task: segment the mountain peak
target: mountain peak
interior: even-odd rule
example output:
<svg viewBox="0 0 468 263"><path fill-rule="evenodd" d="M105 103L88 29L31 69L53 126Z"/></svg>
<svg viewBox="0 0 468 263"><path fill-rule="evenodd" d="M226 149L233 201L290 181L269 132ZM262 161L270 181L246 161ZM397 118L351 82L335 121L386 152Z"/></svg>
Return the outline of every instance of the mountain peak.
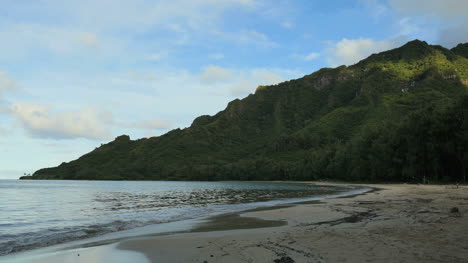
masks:
<svg viewBox="0 0 468 263"><path fill-rule="evenodd" d="M415 40L408 42L404 45L399 48L392 50L397 53L401 56L402 59L419 59L427 55L432 54L434 50L433 47L426 42L415 39Z"/></svg>
<svg viewBox="0 0 468 263"><path fill-rule="evenodd" d="M376 54L374 54L356 64L362 66L368 63L383 61L388 61L411 60L415 60L420 59L435 52L434 46L429 45L427 42L416 39L411 41L410 41L400 47L386 51Z"/></svg>
<svg viewBox="0 0 468 263"><path fill-rule="evenodd" d="M452 52L458 55L462 56L466 58L468 58L468 43L460 43L455 47L451 49Z"/></svg>
<svg viewBox="0 0 468 263"><path fill-rule="evenodd" d="M421 41L421 40L416 39L411 41L410 41L406 43L406 44L401 47L401 48L416 47L426 47L430 45L425 41Z"/></svg>

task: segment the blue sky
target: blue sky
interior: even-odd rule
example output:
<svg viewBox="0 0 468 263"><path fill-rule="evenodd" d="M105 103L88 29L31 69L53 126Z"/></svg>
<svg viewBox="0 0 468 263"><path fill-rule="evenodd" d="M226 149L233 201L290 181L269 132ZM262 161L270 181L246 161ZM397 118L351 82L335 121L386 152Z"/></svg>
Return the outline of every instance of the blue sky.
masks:
<svg viewBox="0 0 468 263"><path fill-rule="evenodd" d="M416 38L451 48L459 42L468 42L468 1L464 0L330 0L326 1L306 0L174 0L168 1L146 0L2 0L0 17L0 178L16 178L24 173L31 173L40 168L54 166L74 159L121 134L128 134L133 139L160 135L172 129L188 127L196 116L207 114L213 114L225 108L227 102L253 92L258 85L272 84L309 74L323 67L350 65L371 54L396 47Z"/></svg>

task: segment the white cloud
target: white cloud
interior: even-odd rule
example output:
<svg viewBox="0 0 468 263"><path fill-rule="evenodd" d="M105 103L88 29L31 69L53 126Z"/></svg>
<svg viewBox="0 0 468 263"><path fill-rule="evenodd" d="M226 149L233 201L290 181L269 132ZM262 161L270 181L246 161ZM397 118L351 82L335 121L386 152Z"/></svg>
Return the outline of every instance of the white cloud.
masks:
<svg viewBox="0 0 468 263"><path fill-rule="evenodd" d="M360 0L360 1L368 11L373 18L373 19L378 20L389 13L389 9L386 5L382 3L378 0Z"/></svg>
<svg viewBox="0 0 468 263"><path fill-rule="evenodd" d="M400 22L403 32L408 34L417 32L424 28L432 27L432 34L436 35L435 42L444 46L451 47L459 43L468 42L468 1L464 0L394 0L390 0L389 3L396 11L404 17ZM410 19L420 18L422 17L430 21L438 20L439 26L435 27L424 23L419 27L414 23L409 23Z"/></svg>
<svg viewBox="0 0 468 263"><path fill-rule="evenodd" d="M298 72L274 69L242 69L244 70L226 68L215 66L209 66L202 68L200 74L195 76L206 89L221 95L225 95L237 97L244 96L252 92L260 85L270 85L277 84L283 81L287 78L296 77L300 75Z"/></svg>
<svg viewBox="0 0 468 263"><path fill-rule="evenodd" d="M257 85L270 85L277 84L283 81L284 81L284 77L280 76L278 72L274 72L270 70L260 69L256 69L251 72L251 77L252 75L253 80L258 80L260 83Z"/></svg>
<svg viewBox="0 0 468 263"><path fill-rule="evenodd" d="M321 56L321 54L317 52L312 52L308 53L305 54L303 53L296 53L290 54L290 56L289 57L296 60L311 61L316 59Z"/></svg>
<svg viewBox="0 0 468 263"><path fill-rule="evenodd" d="M108 125L112 123L112 115L107 112L101 112L90 108L78 111L56 112L51 111L48 106L25 103L17 103L12 105L10 110L12 115L19 120L26 131L33 137L59 139L83 138L99 140L110 139L111 135Z"/></svg>
<svg viewBox="0 0 468 263"><path fill-rule="evenodd" d="M154 53L147 56L146 56L145 60L156 62L160 61L164 58L168 56L168 52L166 51L162 51L160 52Z"/></svg>
<svg viewBox="0 0 468 263"><path fill-rule="evenodd" d="M141 131L143 131L143 137L148 137L155 136L155 131L158 130L163 132L170 129L173 125L171 121L167 120L155 119L151 119L153 120L146 120L131 122L114 122L115 125L126 129L127 130L139 130L138 133L142 135Z"/></svg>
<svg viewBox="0 0 468 263"><path fill-rule="evenodd" d="M83 44L88 46L92 46L93 47L98 46L98 40L97 36L93 33L88 32L85 32L77 34L76 39Z"/></svg>
<svg viewBox="0 0 468 263"><path fill-rule="evenodd" d="M207 66L203 68L202 67L202 71L200 75L200 79L202 83L211 84L218 82L221 82L226 80L232 78L233 74L231 70L216 66Z"/></svg>
<svg viewBox="0 0 468 263"><path fill-rule="evenodd" d="M151 130L165 130L171 128L171 122L166 120L145 120L143 121L136 122L132 124L131 125L131 126L142 129Z"/></svg>
<svg viewBox="0 0 468 263"><path fill-rule="evenodd" d="M285 80L280 74L269 70L261 69L256 69L249 72L244 72L240 75L244 76L240 78L237 82L233 82L229 88L230 94L234 96L244 95L253 92L258 86L263 85L272 85L277 84Z"/></svg>
<svg viewBox="0 0 468 263"><path fill-rule="evenodd" d="M291 22L287 21L285 21L281 23L280 24L281 27L286 29L290 29L294 28L295 25Z"/></svg>
<svg viewBox="0 0 468 263"><path fill-rule="evenodd" d="M412 19L409 17L404 17L398 21L399 33L401 35L413 35L418 33L422 30L421 29L416 23L413 23Z"/></svg>
<svg viewBox="0 0 468 263"><path fill-rule="evenodd" d="M271 41L268 36L262 33L258 32L254 30L244 30L240 32L239 31L238 38L236 39L242 43L253 43L264 46L273 47L278 45L275 42Z"/></svg>
<svg viewBox="0 0 468 263"><path fill-rule="evenodd" d="M1 102L3 94L6 92L16 89L18 86L16 82L12 79L6 71L1 71L0 69L0 102Z"/></svg>
<svg viewBox="0 0 468 263"><path fill-rule="evenodd" d="M165 1L143 0L70 0L65 2L57 0L46 0L39 3L32 2L27 4L3 4L1 10L10 15L0 23L0 50L9 50L0 54L0 59L5 58L16 60L20 58L27 59L38 54L42 54L44 50L60 55L76 54L80 55L87 54L91 56L106 54L117 55L121 58L126 55L130 46L141 46L153 41L147 39L140 41L141 36L149 33L153 36L164 36L154 41L152 47L166 49L171 45L184 45L203 38L213 32L219 31L223 22L223 15L226 10L246 11L259 9L258 0L181 0ZM250 39L254 40L253 44L257 43L264 44L268 43L260 34L256 35L250 31ZM241 41L248 41L245 35ZM95 51L90 54L91 49Z"/></svg>
<svg viewBox="0 0 468 263"><path fill-rule="evenodd" d="M240 44L247 45L255 45L267 48L271 48L279 46L278 44L270 39L267 35L261 33L254 30L242 30L238 32L230 32L214 31L214 35L215 35L225 40Z"/></svg>
<svg viewBox="0 0 468 263"><path fill-rule="evenodd" d="M101 47L98 37L95 33L84 31L71 27L34 24L11 24L4 27L0 27L0 49L9 51L0 53L0 58L6 58L13 59L26 58L40 54L45 51L60 55L73 54L84 54L97 47ZM103 45L104 49L99 49L100 52L104 51L109 52L109 45ZM108 43L113 42L112 46L118 46L118 44L109 39L105 41Z"/></svg>
<svg viewBox="0 0 468 263"><path fill-rule="evenodd" d="M397 39L377 41L370 39L366 38L354 39L348 39L344 38L327 49L328 56L327 61L330 66L349 65L356 63L372 54L398 47L402 44L402 39Z"/></svg>
<svg viewBox="0 0 468 263"><path fill-rule="evenodd" d="M6 93L16 90L18 87L18 85L15 80L11 78L8 72L0 70L0 116L9 114L8 101L5 100L4 97ZM7 134L7 129L0 127L0 134L4 134L3 135Z"/></svg>
<svg viewBox="0 0 468 263"><path fill-rule="evenodd" d="M304 55L304 60L309 61L313 60L319 57L320 55L320 53L312 52L310 53L305 56Z"/></svg>
<svg viewBox="0 0 468 263"><path fill-rule="evenodd" d="M112 0L70 0L65 2L58 0L48 0L34 6L34 10L28 10L32 13L37 16L41 14L48 17L55 17L59 19L64 19L75 24L99 30L137 30L141 32L156 27L164 27L177 24L186 29L196 29L209 24L218 19L224 10L228 8L254 8L258 5L256 0L225 0L221 1L211 0L178 0L166 1L162 0L158 1L152 0L122 0L118 1ZM24 11L23 15L31 15Z"/></svg>

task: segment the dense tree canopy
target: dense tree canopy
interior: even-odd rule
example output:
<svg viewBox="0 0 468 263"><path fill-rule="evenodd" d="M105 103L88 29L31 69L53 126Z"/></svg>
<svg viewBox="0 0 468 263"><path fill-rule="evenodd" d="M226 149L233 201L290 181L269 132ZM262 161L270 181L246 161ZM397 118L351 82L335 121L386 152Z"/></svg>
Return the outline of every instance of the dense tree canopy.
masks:
<svg viewBox="0 0 468 263"><path fill-rule="evenodd" d="M173 130L162 136L132 141L128 136L121 136L74 161L51 168L41 169L25 179L156 180L303 180L326 179L357 181L380 181L420 182L424 180L436 182L455 181L465 181L468 167L468 44L461 44L451 50L414 40L399 48L374 55L350 67L343 66L332 69L323 69L299 79L289 81L272 86L260 86L256 92L241 100L237 99L229 103L226 109L213 116L199 116L189 128Z"/></svg>

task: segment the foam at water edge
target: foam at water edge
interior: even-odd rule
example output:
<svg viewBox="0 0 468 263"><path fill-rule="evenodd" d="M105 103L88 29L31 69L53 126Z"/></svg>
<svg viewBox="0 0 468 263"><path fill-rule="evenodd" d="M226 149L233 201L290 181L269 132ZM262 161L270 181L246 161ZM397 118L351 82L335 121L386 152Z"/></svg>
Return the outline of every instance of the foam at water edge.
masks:
<svg viewBox="0 0 468 263"><path fill-rule="evenodd" d="M30 262L39 263L96 263L101 262L124 263L132 262L133 263L150 263L150 260L143 254L138 252L116 249L117 243L113 244L86 248L81 248L43 253L26 253L15 255L7 256L1 259L0 262L32 263Z"/></svg>

